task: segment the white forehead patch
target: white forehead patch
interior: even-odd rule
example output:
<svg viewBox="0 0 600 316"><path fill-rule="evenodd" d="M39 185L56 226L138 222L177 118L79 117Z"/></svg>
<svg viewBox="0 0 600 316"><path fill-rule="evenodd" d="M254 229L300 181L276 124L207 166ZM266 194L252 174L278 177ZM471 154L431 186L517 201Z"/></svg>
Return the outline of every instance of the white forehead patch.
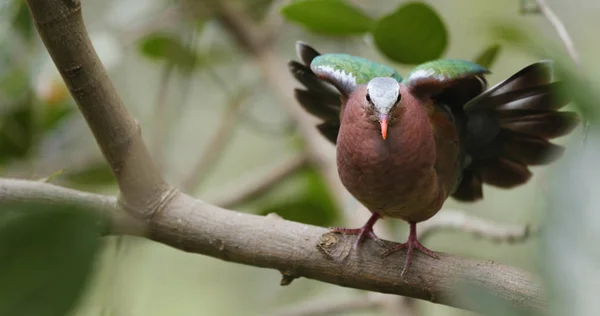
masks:
<svg viewBox="0 0 600 316"><path fill-rule="evenodd" d="M388 113L394 105L398 99L400 91L400 86L396 79L389 77L378 77L369 81L367 88L367 92L370 97L372 102L377 110L381 113Z"/></svg>

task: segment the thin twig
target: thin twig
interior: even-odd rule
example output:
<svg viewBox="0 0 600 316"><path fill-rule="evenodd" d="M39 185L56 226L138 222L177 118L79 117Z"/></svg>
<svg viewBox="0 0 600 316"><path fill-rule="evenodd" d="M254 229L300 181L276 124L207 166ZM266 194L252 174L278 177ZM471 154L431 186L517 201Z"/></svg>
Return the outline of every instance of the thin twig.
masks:
<svg viewBox="0 0 600 316"><path fill-rule="evenodd" d="M550 23L555 29L558 35L565 47L568 53L573 60L577 64L581 66L580 57L569 34L566 29L566 28L560 19L549 6L545 0L536 0L538 6L541 12Z"/></svg>
<svg viewBox="0 0 600 316"><path fill-rule="evenodd" d="M263 45L268 46L275 42L281 33L284 21L282 16L280 12L281 8L291 2L291 0L274 0L271 4L266 14L264 21L262 25L263 35L262 41Z"/></svg>
<svg viewBox="0 0 600 316"><path fill-rule="evenodd" d="M243 88L234 95L229 101L220 123L205 149L199 160L192 166L188 176L183 181L179 187L182 191L191 193L196 190L203 180L206 179L208 171L211 169L226 147L234 131L242 106L249 96L250 90Z"/></svg>
<svg viewBox="0 0 600 316"><path fill-rule="evenodd" d="M236 10L229 2L205 0L210 2L224 27L238 43L242 47L254 58L259 66L267 84L279 98L279 102L289 114L305 143L311 164L316 167L324 178L338 205L342 206L346 204L349 195L342 185L335 167L335 149L319 133L315 127L317 121L308 115L297 103L294 97L294 88L296 84L287 70L285 61L275 54L270 47L263 45L259 28L244 14Z"/></svg>
<svg viewBox="0 0 600 316"><path fill-rule="evenodd" d="M172 189L165 181L155 165L141 136L141 129L137 121L131 117L109 77L92 44L83 21L80 1L45 0L26 0L39 34L84 117L115 176L120 190L120 203L124 204L129 211L143 217L150 216L171 197Z"/></svg>
<svg viewBox="0 0 600 316"><path fill-rule="evenodd" d="M164 170L165 148L165 142L168 137L170 123L168 124L170 120L168 116L167 106L167 100L169 84L174 68L174 64L171 62L167 62L163 67L157 91L156 102L153 116L153 127L151 131L153 143L151 147L152 155L155 160L156 165L159 170Z"/></svg>
<svg viewBox="0 0 600 316"><path fill-rule="evenodd" d="M448 230L452 230L464 232L472 234L478 237L483 237L495 242L503 242L512 243L526 241L531 235L531 231L529 225L512 225L500 224L470 215L463 211L446 209L441 211L434 217L429 220L419 224L418 234L420 239L428 239L432 234Z"/></svg>
<svg viewBox="0 0 600 316"><path fill-rule="evenodd" d="M572 60L574 61L577 66L581 67L581 61L579 53L576 49L571 37L568 32L565 26L561 20L550 7L546 1L547 0L535 0L537 4L539 10L548 21L554 28ZM588 120L584 120L583 139L584 144L587 139L589 131L590 126L590 122Z"/></svg>
<svg viewBox="0 0 600 316"><path fill-rule="evenodd" d="M234 209L240 205L255 199L282 181L308 165L308 160L305 155L301 154L288 159L275 167L270 166L268 171L260 170L253 172L247 177L241 177L235 180L235 188L224 189L218 190L225 193L221 196L216 198L213 204L226 208Z"/></svg>
<svg viewBox="0 0 600 316"><path fill-rule="evenodd" d="M118 35L120 42L127 44L135 42L140 38L156 31L165 29L165 28L181 21L185 17L183 16L180 5L175 5L164 10L159 15L152 18L138 26L129 30L127 30Z"/></svg>

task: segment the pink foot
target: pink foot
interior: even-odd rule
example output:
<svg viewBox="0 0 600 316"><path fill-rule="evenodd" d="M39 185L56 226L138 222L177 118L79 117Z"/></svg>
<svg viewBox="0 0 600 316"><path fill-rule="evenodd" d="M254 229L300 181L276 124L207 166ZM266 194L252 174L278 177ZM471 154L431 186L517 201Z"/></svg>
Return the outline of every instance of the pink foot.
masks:
<svg viewBox="0 0 600 316"><path fill-rule="evenodd" d="M412 255L415 248L419 250L423 253L435 259L439 259L439 256L435 252L430 250L422 245L417 239L416 234L416 223L410 223L410 232L408 241L405 243L399 244L393 247L382 254L382 257L386 257L395 252L405 249L407 249L405 262L403 270L402 275L407 271L412 261Z"/></svg>
<svg viewBox="0 0 600 316"><path fill-rule="evenodd" d="M383 245L383 243L376 235L373 230L373 226L378 219L381 218L379 214L374 213L363 227L355 229L343 228L333 227L330 229L334 232L337 232L350 235L358 235L357 239L353 245L353 249L357 249L358 246L363 243L365 238L368 238L376 242L381 245Z"/></svg>

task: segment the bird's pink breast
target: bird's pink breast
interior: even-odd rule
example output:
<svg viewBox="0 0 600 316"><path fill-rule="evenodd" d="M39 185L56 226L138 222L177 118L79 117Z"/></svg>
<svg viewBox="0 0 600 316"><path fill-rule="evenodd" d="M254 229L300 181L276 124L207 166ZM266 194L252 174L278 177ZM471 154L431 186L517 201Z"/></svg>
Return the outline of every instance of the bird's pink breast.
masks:
<svg viewBox="0 0 600 316"><path fill-rule="evenodd" d="M348 105L343 117L337 144L337 159L338 171L342 182L352 195L371 211L379 213L384 216L393 217L415 222L422 221L432 216L440 209L445 197L440 191L439 181L433 168L435 161L435 144L431 126L423 109L417 106L413 108L407 106L389 129L387 140L382 139L377 123L367 120L364 108Z"/></svg>

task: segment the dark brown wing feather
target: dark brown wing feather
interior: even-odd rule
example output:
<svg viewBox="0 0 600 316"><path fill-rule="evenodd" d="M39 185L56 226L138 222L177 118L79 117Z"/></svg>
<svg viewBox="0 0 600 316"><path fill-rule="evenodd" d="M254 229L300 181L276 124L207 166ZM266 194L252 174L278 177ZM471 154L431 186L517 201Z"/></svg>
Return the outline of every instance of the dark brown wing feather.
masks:
<svg viewBox="0 0 600 316"><path fill-rule="evenodd" d="M505 81L491 88L474 99L465 106L464 117L465 123L464 137L465 157L467 161L460 184L452 196L460 201L474 201L483 198L482 187L483 183L503 188L509 188L526 183L532 177L528 166L549 164L559 158L564 151L563 147L553 144L549 140L570 133L576 126L579 120L575 112L557 111L568 103L570 99L559 93L561 82L552 82L552 70L550 62L539 62L525 68Z"/></svg>
<svg viewBox="0 0 600 316"><path fill-rule="evenodd" d="M321 54L313 48L304 44L298 45L298 58L303 62L289 61L288 66L291 73L304 87L304 89L295 89L295 97L297 100L306 111L323 120L323 123L317 125L318 130L330 141L335 145L340 125L341 95L335 88L319 78L311 71L310 66L313 59Z"/></svg>

